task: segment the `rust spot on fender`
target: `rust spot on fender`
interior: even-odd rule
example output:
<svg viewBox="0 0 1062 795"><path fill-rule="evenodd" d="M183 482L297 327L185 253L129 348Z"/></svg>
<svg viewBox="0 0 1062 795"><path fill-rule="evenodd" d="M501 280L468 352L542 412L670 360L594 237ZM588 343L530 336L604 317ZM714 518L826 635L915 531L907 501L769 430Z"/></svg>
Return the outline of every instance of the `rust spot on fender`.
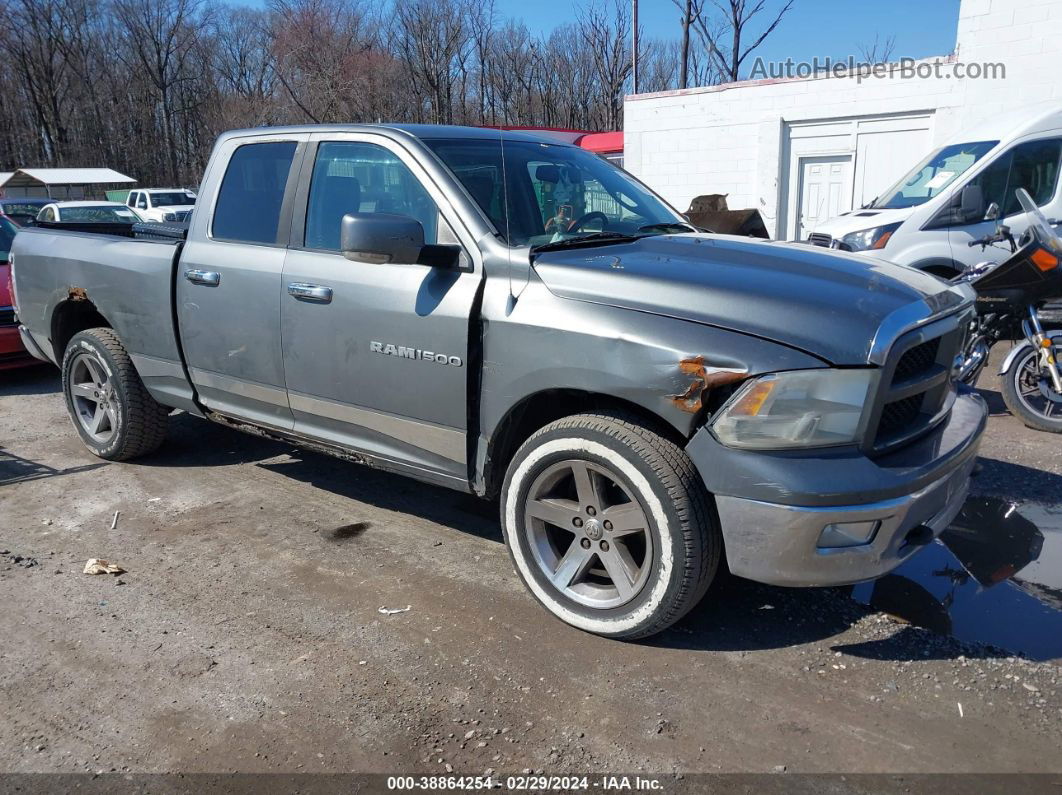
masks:
<svg viewBox="0 0 1062 795"><path fill-rule="evenodd" d="M85 288L73 286L68 289L68 300L75 301L85 301L89 299Z"/></svg>
<svg viewBox="0 0 1062 795"><path fill-rule="evenodd" d="M678 364L679 372L691 378L689 385L683 393L668 396L675 405L685 412L696 413L702 409L705 395L713 388L743 380L748 373L744 368L716 367L707 364L703 355L683 358Z"/></svg>

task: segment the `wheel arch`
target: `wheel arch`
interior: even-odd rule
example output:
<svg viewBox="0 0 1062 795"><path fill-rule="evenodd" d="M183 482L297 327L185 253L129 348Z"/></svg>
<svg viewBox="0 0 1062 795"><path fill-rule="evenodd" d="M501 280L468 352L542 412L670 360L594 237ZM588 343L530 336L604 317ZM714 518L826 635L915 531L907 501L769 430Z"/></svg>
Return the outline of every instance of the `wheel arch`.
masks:
<svg viewBox="0 0 1062 795"><path fill-rule="evenodd" d="M662 416L635 402L604 393L566 388L551 388L539 391L525 397L510 408L493 430L486 448L481 479L485 496L495 496L500 489L508 466L519 447L536 431L553 421L572 415L606 411L624 415L683 448L688 440L676 427Z"/></svg>
<svg viewBox="0 0 1062 795"><path fill-rule="evenodd" d="M61 365L69 341L76 334L87 329L100 327L113 328L112 324L98 309L85 292L72 289L68 298L58 303L52 311L50 327L50 338L56 363Z"/></svg>
<svg viewBox="0 0 1062 795"><path fill-rule="evenodd" d="M934 257L924 259L914 262L911 266L915 268L943 278L950 278L962 273L963 267L953 259L949 257Z"/></svg>

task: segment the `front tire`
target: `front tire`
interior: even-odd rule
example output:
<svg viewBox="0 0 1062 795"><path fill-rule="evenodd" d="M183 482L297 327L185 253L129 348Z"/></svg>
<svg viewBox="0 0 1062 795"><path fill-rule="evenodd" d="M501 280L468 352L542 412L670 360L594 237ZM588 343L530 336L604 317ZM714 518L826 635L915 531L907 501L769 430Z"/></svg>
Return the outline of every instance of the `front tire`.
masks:
<svg viewBox="0 0 1062 795"><path fill-rule="evenodd" d="M1039 365L1040 352L1029 345L1027 350L1020 353L1001 376L1002 386L1002 396L1009 410L1028 427L1047 432L1062 433L1062 395L1054 392L1052 382L1041 373ZM1062 337L1054 337L1054 351L1062 350Z"/></svg>
<svg viewBox="0 0 1062 795"><path fill-rule="evenodd" d="M109 328L95 328L75 334L67 346L62 365L63 387L68 413L85 446L96 456L113 461L125 461L152 452L163 443L166 433L168 409L157 403L146 390L127 352L115 333Z"/></svg>
<svg viewBox="0 0 1062 795"><path fill-rule="evenodd" d="M516 569L535 598L558 618L580 629L607 637L633 639L656 634L677 621L700 601L717 571L723 545L714 507L691 461L681 448L627 417L607 414L586 414L563 418L540 429L521 446L510 464L502 490L501 513L504 535Z"/></svg>

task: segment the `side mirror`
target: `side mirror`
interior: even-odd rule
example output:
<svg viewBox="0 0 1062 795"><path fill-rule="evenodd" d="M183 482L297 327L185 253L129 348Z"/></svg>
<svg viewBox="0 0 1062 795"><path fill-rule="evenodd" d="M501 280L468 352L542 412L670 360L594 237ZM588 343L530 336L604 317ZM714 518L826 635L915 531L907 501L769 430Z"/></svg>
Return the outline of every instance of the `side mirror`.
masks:
<svg viewBox="0 0 1062 795"><path fill-rule="evenodd" d="M969 184L964 186L961 192L960 204L961 214L964 220L971 221L978 219L983 219L986 213L985 202L981 186L976 184Z"/></svg>
<svg viewBox="0 0 1062 795"><path fill-rule="evenodd" d="M348 213L341 218L340 249L346 258L353 261L373 264L396 263L422 264L434 267L450 268L459 265L461 246L425 245L423 225L411 216L382 213Z"/></svg>
<svg viewBox="0 0 1062 795"><path fill-rule="evenodd" d="M984 221L996 221L1000 216L1000 209L998 203L993 202L989 204L984 216Z"/></svg>

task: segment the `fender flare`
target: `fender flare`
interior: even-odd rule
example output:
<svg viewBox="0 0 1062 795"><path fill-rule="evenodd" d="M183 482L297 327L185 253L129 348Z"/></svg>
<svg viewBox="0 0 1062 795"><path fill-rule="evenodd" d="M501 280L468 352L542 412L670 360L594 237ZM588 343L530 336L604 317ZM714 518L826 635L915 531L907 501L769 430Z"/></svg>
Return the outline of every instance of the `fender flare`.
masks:
<svg viewBox="0 0 1062 795"><path fill-rule="evenodd" d="M1026 349L1029 349L1033 346L1026 340L1012 349L1007 355L1001 364L997 375L1002 375L1007 372L1017 357L1023 353ZM1062 329L1052 329L1044 331L1045 336L1052 338L1062 336Z"/></svg>

